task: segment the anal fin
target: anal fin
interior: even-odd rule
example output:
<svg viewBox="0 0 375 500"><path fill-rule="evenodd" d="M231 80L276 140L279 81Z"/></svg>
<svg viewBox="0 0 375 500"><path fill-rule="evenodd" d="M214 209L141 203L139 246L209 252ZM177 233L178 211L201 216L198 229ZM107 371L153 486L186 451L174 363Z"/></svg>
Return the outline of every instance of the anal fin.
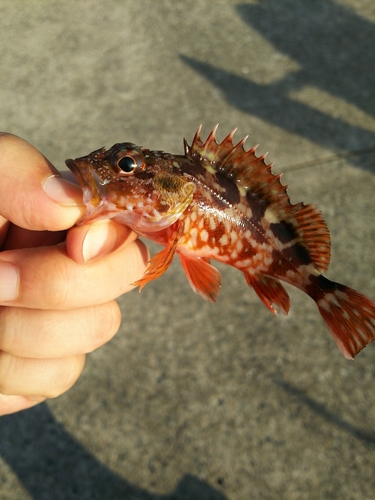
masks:
<svg viewBox="0 0 375 500"><path fill-rule="evenodd" d="M277 314L277 311L272 304L276 305L284 315L287 315L290 307L290 299L285 289L278 280L269 276L258 274L253 274L245 271L244 275L249 286L253 287L259 297L266 306L273 314Z"/></svg>
<svg viewBox="0 0 375 500"><path fill-rule="evenodd" d="M207 301L212 302L216 302L221 286L221 276L219 271L206 260L200 257L191 257L183 254L179 254L182 265L188 280L194 292L198 294Z"/></svg>

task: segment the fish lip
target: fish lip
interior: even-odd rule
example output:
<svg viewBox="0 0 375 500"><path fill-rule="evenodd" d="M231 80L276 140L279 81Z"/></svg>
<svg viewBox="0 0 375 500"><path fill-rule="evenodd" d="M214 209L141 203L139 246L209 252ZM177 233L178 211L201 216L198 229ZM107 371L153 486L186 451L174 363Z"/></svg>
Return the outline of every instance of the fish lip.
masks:
<svg viewBox="0 0 375 500"><path fill-rule="evenodd" d="M83 169L78 167L77 162L77 160L69 159L68 158L65 162L66 165L73 174L77 180L81 188L87 187L88 183L86 178L84 176L82 170L84 170L86 174L90 174L89 169L85 168Z"/></svg>
<svg viewBox="0 0 375 500"><path fill-rule="evenodd" d="M68 158L65 163L77 180L79 185L84 192L89 189L92 195L93 195L97 192L97 188L91 167L91 165L87 163L87 161L80 159L73 160Z"/></svg>
<svg viewBox="0 0 375 500"><path fill-rule="evenodd" d="M102 194L96 181L96 177L93 172L91 164L87 160L86 158L81 158L74 160L68 158L65 162L67 166L71 171L77 180L79 185L83 192L83 201L86 206L91 205L97 207L102 204Z"/></svg>
<svg viewBox="0 0 375 500"><path fill-rule="evenodd" d="M76 169L76 166L74 160L70 159L67 159L65 162L66 166L73 172L75 173Z"/></svg>

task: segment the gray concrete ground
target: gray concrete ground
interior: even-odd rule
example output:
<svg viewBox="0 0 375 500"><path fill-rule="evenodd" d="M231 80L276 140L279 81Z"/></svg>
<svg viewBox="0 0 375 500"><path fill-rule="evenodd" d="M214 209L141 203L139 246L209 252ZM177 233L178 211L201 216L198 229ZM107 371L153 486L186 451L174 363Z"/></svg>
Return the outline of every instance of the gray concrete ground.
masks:
<svg viewBox="0 0 375 500"><path fill-rule="evenodd" d="M375 345L368 348L350 363L339 354L310 298L289 287L292 303L290 317L273 317L247 287L240 272L221 266L224 285L217 305L207 304L192 292L177 261L168 272L138 295L136 291L119 298L124 317L121 330L112 342L90 355L83 376L68 394L33 409L0 419L0 499L5 500L27 499L128 500L366 499L375 498ZM322 209L332 233L333 255L328 277L350 285L375 298L375 60L375 3L367 0L254 0L249 2L194 0L180 2L171 0L31 1L0 3L0 129L16 133L38 147L57 167L63 168L65 158L80 156L104 145L126 140L172 152L182 152L182 136L191 139L200 122L206 134L219 121L221 137L237 125L239 138L250 133L249 146L260 142L259 152L269 151L276 171L283 171L293 201L316 202Z"/></svg>

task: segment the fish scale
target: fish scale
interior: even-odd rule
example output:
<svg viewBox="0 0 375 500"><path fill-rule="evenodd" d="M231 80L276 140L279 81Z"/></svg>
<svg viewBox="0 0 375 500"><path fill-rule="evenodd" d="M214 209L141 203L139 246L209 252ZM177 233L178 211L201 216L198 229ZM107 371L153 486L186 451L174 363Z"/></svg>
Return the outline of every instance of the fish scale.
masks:
<svg viewBox="0 0 375 500"><path fill-rule="evenodd" d="M247 151L244 147L246 137L234 145L234 130L219 144L216 138L217 125L203 142L200 126L190 146L184 139L184 156L145 149L128 142L116 144L108 150L102 148L89 155L65 162L76 177L83 191L83 198L87 208L86 213L77 224L87 224L97 220L110 218L127 225L138 234L161 244L165 248L151 259L143 277L134 284L142 289L148 282L163 275L177 253L192 289L206 300L215 303L221 287L221 274L209 261L216 260L235 267L242 272L248 285L252 287L269 310L276 315L277 309L288 315L290 299L281 281L291 284L308 294L315 302L337 346L344 356L351 359L375 338L375 302L351 288L329 280L323 276L330 263L330 235L322 214L314 204L291 204L286 188L280 181L281 175L272 175L271 164L266 164L264 156L256 157L256 146Z"/></svg>

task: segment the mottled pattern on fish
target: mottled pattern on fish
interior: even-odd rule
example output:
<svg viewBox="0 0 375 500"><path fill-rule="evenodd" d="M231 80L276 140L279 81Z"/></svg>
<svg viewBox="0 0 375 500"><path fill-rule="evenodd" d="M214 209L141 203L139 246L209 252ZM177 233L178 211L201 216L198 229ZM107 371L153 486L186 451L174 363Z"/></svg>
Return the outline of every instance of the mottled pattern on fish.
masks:
<svg viewBox="0 0 375 500"><path fill-rule="evenodd" d="M99 219L111 217L131 227L134 231L163 245L165 249L152 258L144 276L135 284L141 287L164 273L177 252L192 289L206 300L215 302L221 286L220 273L210 263L211 259L221 261L242 271L249 286L253 287L260 298L273 313L277 312L274 306L287 315L290 305L289 296L279 280L295 285L314 299L339 349L347 358L351 358L375 338L375 303L363 295L343 285L331 281L322 276L330 263L330 238L328 229L319 209L313 205L291 204L285 187L280 183L280 175L273 175L263 156L257 158L254 147L246 152L244 145L246 138L233 145L234 130L220 143L216 142L216 127L203 143L199 128L190 147L184 140L185 155L175 155L141 148L131 143L116 144L107 151L103 148L85 157L67 161L68 166L76 176L83 190L87 213L79 223L88 223Z"/></svg>

